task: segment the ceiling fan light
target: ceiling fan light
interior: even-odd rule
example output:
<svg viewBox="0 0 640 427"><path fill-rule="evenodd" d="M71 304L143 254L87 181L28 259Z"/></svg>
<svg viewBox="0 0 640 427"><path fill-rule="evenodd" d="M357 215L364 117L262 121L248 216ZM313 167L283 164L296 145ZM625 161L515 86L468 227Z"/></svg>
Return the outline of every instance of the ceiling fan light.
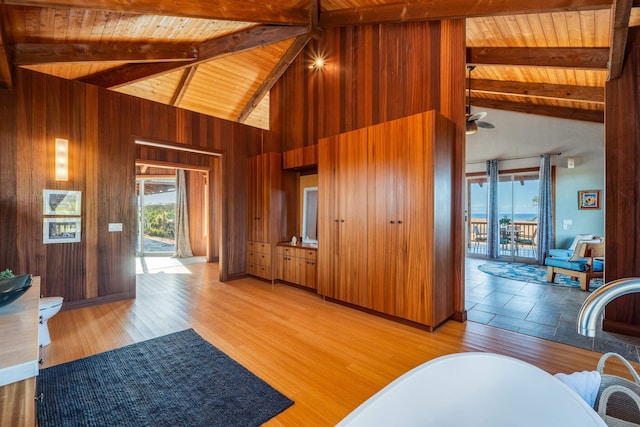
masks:
<svg viewBox="0 0 640 427"><path fill-rule="evenodd" d="M469 135L474 134L478 132L478 127L476 121L466 121L466 135Z"/></svg>

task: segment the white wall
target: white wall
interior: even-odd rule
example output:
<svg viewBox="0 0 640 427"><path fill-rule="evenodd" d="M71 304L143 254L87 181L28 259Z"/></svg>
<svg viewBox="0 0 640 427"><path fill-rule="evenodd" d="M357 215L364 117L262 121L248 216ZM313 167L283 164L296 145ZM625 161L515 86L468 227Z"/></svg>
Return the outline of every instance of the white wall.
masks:
<svg viewBox="0 0 640 427"><path fill-rule="evenodd" d="M556 166L555 195L556 193L555 230L557 247L568 247L576 233L589 233L604 235L604 209L594 210L578 210L578 190L604 190L604 124L562 119L497 110L472 108L472 112L485 111L489 114L482 120L494 124L496 129L486 129L480 128L477 134L466 136L466 172L485 172L485 160L496 159L528 158L516 160L504 160L499 163L500 169L515 169L539 166L539 155L543 153L562 153L558 156L552 156L552 164ZM567 157L575 158L575 166L572 170L567 168ZM563 220L569 220L573 223L564 229Z"/></svg>

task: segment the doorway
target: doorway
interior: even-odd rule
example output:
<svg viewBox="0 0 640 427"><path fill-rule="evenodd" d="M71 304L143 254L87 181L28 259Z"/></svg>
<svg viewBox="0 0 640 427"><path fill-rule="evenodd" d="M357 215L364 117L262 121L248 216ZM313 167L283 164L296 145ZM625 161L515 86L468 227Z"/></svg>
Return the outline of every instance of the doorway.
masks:
<svg viewBox="0 0 640 427"><path fill-rule="evenodd" d="M499 176L498 192L499 252L498 260L530 262L537 258L537 229L539 178L538 168L530 170L501 172ZM467 240L466 244L468 257L485 257L487 253L487 219L489 215L488 192L488 180L486 176L469 176L467 180Z"/></svg>
<svg viewBox="0 0 640 427"><path fill-rule="evenodd" d="M137 227L136 256L140 257L152 255L173 255L176 249L175 245L176 193L176 178L168 176L160 178L136 178L137 217Z"/></svg>

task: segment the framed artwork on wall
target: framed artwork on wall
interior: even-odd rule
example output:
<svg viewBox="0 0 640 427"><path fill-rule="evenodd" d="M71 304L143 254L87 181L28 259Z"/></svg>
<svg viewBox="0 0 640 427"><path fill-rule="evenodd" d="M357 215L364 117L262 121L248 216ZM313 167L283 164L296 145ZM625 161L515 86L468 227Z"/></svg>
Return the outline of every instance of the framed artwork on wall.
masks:
<svg viewBox="0 0 640 427"><path fill-rule="evenodd" d="M69 217L71 218L44 218L43 223L43 244L80 242L81 238L81 218Z"/></svg>
<svg viewBox="0 0 640 427"><path fill-rule="evenodd" d="M71 191L49 190L45 189L43 192L43 215L81 215L81 191Z"/></svg>
<svg viewBox="0 0 640 427"><path fill-rule="evenodd" d="M578 192L579 209L581 210L596 209L600 209L600 190L583 190Z"/></svg>

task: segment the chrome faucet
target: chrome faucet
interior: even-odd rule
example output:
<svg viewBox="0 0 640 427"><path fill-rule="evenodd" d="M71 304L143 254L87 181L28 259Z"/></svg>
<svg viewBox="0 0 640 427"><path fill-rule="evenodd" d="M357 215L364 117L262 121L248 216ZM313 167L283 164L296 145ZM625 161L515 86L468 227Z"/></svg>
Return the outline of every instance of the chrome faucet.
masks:
<svg viewBox="0 0 640 427"><path fill-rule="evenodd" d="M590 294L584 302L578 316L578 334L594 338L600 317L606 305L614 299L620 296L633 293L640 292L640 277L627 278L615 280L607 283Z"/></svg>

